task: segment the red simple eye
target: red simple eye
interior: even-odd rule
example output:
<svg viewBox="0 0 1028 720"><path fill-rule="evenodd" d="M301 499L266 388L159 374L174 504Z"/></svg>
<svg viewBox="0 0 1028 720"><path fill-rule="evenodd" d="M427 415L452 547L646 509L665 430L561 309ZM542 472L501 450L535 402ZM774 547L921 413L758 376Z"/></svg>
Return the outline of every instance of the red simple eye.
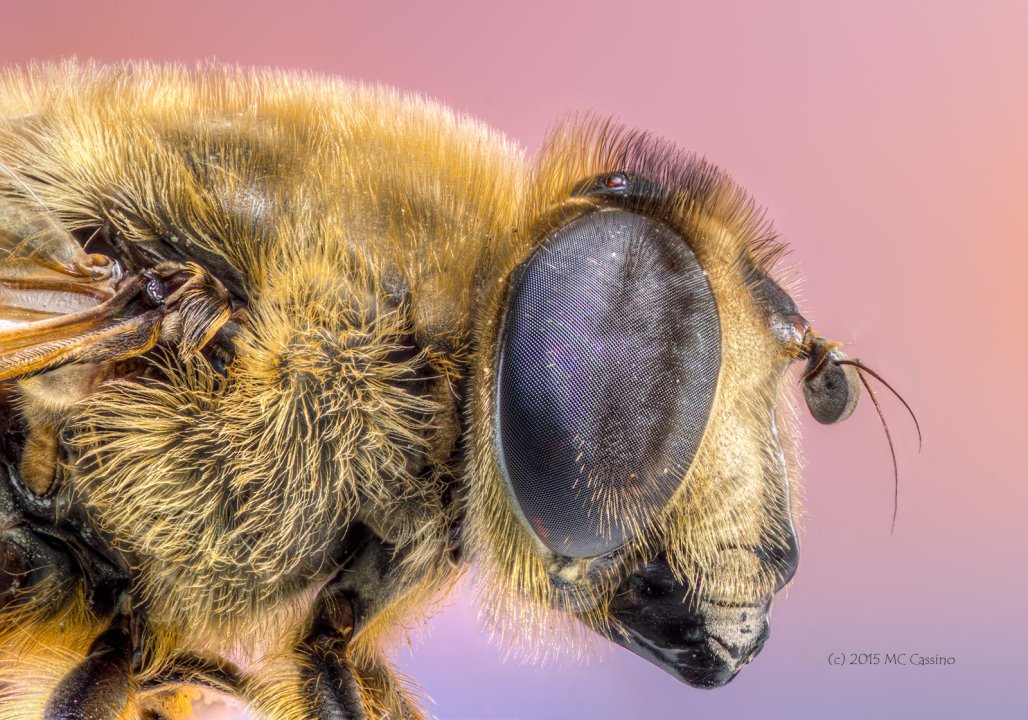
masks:
<svg viewBox="0 0 1028 720"><path fill-rule="evenodd" d="M614 173L606 177L604 183L607 188L620 188L628 186L628 179L623 173Z"/></svg>

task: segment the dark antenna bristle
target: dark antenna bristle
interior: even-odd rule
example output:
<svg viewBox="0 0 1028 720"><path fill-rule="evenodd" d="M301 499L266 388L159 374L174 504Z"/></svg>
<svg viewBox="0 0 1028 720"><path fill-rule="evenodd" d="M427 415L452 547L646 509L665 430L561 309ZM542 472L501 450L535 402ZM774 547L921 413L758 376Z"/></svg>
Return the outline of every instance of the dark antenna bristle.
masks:
<svg viewBox="0 0 1028 720"><path fill-rule="evenodd" d="M918 451L920 452L922 445L922 436L920 427L916 416L909 404L881 375L857 360L839 359L834 362L839 365L851 365L857 369L858 376L862 384L867 391L874 405L883 427L889 446L894 468L894 510L890 534L894 533L898 510L898 465L894 446L889 429L877 397L863 373L866 372L880 382L897 397L907 410L914 422L918 437Z"/></svg>
<svg viewBox="0 0 1028 720"><path fill-rule="evenodd" d="M869 374L883 384L903 405L906 408L914 423L918 437L918 450L920 453L922 446L922 435L918 420L913 410L907 402L881 375L857 360L844 359L834 361L840 365L851 365ZM868 387L866 382L862 383Z"/></svg>
<svg viewBox="0 0 1028 720"><path fill-rule="evenodd" d="M876 395L864 375L860 372L858 366L858 376L865 389L866 389L880 419L887 439L894 469L894 509L890 534L894 534L895 526L898 513L898 489L899 485L898 476L898 464L894 446L888 426ZM846 363L851 364L857 365L854 363Z"/></svg>

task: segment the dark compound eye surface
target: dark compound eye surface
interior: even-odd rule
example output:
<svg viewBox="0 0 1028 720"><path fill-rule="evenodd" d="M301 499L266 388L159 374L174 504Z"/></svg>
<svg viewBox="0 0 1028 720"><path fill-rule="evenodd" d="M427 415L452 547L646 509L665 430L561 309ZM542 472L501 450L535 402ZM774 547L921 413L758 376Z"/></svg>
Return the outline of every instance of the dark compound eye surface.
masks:
<svg viewBox="0 0 1028 720"><path fill-rule="evenodd" d="M687 243L668 226L640 215L608 209L584 216L553 233L515 274L501 331L497 384L497 430L500 461L510 492L537 536L552 552L569 557L593 557L610 553L625 544L674 495L693 460L710 413L720 365L720 329L716 305L706 275Z"/></svg>

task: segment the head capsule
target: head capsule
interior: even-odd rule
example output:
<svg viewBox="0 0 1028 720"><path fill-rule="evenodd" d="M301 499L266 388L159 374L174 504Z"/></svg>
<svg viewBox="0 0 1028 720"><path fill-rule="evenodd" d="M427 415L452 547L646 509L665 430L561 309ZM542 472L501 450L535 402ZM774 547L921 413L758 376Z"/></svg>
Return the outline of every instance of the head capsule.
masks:
<svg viewBox="0 0 1028 720"><path fill-rule="evenodd" d="M797 546L791 521L786 462L778 440L775 409L779 384L793 357L771 331L751 292L745 267L762 265L755 237L763 228L748 224L744 198L723 174L697 158L641 138L639 146L606 167L624 168L571 177L567 159L544 171L560 175L560 182L541 181L542 188L562 187L566 195L549 199L529 231L532 241L511 269L486 312L473 409L477 435L468 523L469 550L489 575L486 602L495 602L501 636L518 616L518 635L527 635L536 621L572 617L691 685L711 687L727 683L764 644L771 594L788 580L796 566ZM725 520L735 514L747 518L734 526ZM612 140L610 154L629 147Z"/></svg>

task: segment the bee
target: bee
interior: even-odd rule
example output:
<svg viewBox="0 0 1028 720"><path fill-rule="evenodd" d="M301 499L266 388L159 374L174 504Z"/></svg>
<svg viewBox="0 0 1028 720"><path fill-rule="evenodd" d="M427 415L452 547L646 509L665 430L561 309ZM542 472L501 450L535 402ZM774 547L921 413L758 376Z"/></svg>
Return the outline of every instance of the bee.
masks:
<svg viewBox="0 0 1028 720"><path fill-rule="evenodd" d="M669 143L588 115L563 122L534 161L500 134L424 99L318 77L217 67L64 64L9 71L0 82L0 318L0 719L98 720L180 718L196 692L226 694L271 720L422 717L416 689L390 665L387 649L473 565L484 616L500 636L541 646L564 644L584 629L619 644L694 687L721 687L758 653L768 636L771 600L796 571L796 449L789 368L802 361L805 402L820 423L842 422L858 404L861 367L808 325L773 268L784 249L754 203L721 170Z"/></svg>

